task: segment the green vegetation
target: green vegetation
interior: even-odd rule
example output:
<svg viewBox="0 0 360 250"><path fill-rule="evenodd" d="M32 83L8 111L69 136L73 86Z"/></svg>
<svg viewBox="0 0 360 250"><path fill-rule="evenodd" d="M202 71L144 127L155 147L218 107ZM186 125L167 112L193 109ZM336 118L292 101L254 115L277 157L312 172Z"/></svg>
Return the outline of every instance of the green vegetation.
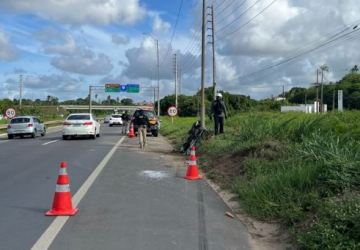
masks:
<svg viewBox="0 0 360 250"><path fill-rule="evenodd" d="M201 167L208 177L212 179L223 187L237 194L242 206L249 214L264 220L277 220L288 227L298 245L304 249L360 249L360 128L360 112L354 111L341 113L330 113L323 115L296 113L272 113L268 112L246 113L233 116L226 123L226 134L214 137L200 145L198 152L201 156ZM173 126L168 119L163 119L162 133L170 138L179 146L185 135L196 118L176 118ZM212 123L207 125L212 129Z"/></svg>

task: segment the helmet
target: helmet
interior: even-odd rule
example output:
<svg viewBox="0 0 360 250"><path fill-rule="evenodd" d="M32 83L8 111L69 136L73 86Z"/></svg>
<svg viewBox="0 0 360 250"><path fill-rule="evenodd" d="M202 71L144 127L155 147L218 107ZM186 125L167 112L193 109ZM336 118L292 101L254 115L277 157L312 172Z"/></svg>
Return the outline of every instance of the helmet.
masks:
<svg viewBox="0 0 360 250"><path fill-rule="evenodd" d="M221 93L217 93L216 96L217 97L222 98L222 94Z"/></svg>

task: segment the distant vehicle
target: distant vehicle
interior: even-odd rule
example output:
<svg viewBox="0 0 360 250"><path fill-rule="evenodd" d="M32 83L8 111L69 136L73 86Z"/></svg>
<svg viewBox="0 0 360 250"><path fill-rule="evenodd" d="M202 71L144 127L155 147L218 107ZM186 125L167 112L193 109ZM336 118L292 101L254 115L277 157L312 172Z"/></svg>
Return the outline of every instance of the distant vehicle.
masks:
<svg viewBox="0 0 360 250"><path fill-rule="evenodd" d="M105 123L109 123L111 116L112 115L107 115L106 117L105 115L104 122Z"/></svg>
<svg viewBox="0 0 360 250"><path fill-rule="evenodd" d="M89 137L93 139L96 139L96 137L100 137L100 125L99 123L93 115L89 113L73 113L75 114L70 114L66 119L63 124L63 137L62 135L63 140L69 139L71 138L85 136Z"/></svg>
<svg viewBox="0 0 360 250"><path fill-rule="evenodd" d="M28 135L29 135L33 138L34 138L38 135L44 136L46 133L46 128L43 122L40 121L39 118L32 116L20 116L12 118L7 128L8 139L12 139L16 136L18 136L22 137Z"/></svg>
<svg viewBox="0 0 360 250"><path fill-rule="evenodd" d="M157 138L160 127L160 122L158 118L152 110L143 110L149 121L147 127L147 132L152 134L155 138L156 136ZM132 123L136 116L138 116L140 111L138 110L136 110L133 115L132 119ZM136 133L138 129L136 125L134 125L134 129Z"/></svg>
<svg viewBox="0 0 360 250"><path fill-rule="evenodd" d="M109 121L109 125L110 127L114 125L123 125L122 116L119 114L115 114L111 115L111 117Z"/></svg>

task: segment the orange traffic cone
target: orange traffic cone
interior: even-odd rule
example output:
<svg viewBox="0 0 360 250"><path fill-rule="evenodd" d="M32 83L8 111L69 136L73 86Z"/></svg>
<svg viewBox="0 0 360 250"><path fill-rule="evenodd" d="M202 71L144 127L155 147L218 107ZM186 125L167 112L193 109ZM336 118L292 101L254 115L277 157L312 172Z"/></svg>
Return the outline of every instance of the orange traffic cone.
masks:
<svg viewBox="0 0 360 250"><path fill-rule="evenodd" d="M52 209L47 212L46 213L47 216L70 216L75 215L78 211L78 209L72 207L72 201L69 182L69 178L67 172L67 162L61 162L57 182L55 194L53 201Z"/></svg>
<svg viewBox="0 0 360 250"><path fill-rule="evenodd" d="M191 151L188 163L188 167L186 175L184 178L190 180L194 180L201 179L201 177L199 175L198 167L196 161L197 160L195 152L195 147L194 145L191 149Z"/></svg>
<svg viewBox="0 0 360 250"><path fill-rule="evenodd" d="M135 137L134 128L133 123L131 123L130 128L128 135L129 138L131 138Z"/></svg>

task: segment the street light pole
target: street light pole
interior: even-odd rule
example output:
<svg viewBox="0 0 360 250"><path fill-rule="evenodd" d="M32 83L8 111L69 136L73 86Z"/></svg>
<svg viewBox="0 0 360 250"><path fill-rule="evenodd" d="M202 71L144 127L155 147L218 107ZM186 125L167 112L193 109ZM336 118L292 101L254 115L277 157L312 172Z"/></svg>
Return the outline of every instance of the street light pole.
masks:
<svg viewBox="0 0 360 250"><path fill-rule="evenodd" d="M202 13L202 31L201 50L201 113L200 111L201 117L201 127L204 128L205 128L205 90L204 88L205 84L205 34L206 30L205 29L205 21L206 23L205 16L205 12L206 0L203 0Z"/></svg>
<svg viewBox="0 0 360 250"><path fill-rule="evenodd" d="M160 78L159 73L160 75L159 68L160 68L159 61L159 48L158 39L155 39L156 43L157 57L157 100L158 98L157 107L157 114L159 118L160 116Z"/></svg>

